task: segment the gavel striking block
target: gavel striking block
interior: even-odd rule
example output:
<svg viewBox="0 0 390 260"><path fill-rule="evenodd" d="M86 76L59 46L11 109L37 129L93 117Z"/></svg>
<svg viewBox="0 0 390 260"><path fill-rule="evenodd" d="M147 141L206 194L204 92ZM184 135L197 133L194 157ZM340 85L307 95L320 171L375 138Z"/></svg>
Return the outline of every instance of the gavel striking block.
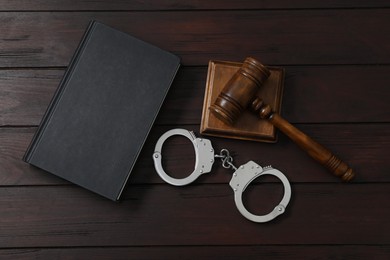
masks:
<svg viewBox="0 0 390 260"><path fill-rule="evenodd" d="M215 102L209 109L214 115L228 125L234 124L244 110L249 107L254 112L262 119L266 119L286 135L305 151L314 159L326 167L331 172L345 181L351 180L354 176L354 171L345 163L339 159L323 146L318 143L292 125L278 114L274 112L270 106L264 103L260 97L256 97L256 93L269 76L270 74L269 70L256 59L249 57L244 62L242 66L232 77L227 83L217 98Z"/></svg>

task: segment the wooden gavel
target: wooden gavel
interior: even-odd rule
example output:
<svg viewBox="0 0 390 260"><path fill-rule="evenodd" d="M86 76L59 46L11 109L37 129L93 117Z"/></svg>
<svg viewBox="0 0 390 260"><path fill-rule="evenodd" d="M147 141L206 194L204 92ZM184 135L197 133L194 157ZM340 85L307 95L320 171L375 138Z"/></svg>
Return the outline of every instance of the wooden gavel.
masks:
<svg viewBox="0 0 390 260"><path fill-rule="evenodd" d="M335 175L346 181L351 180L354 176L354 171L345 163L339 159L328 150L292 125L278 114L273 111L270 105L264 103L261 98L255 96L262 84L266 81L270 74L270 71L256 59L249 57L244 62L242 66L232 77L225 86L217 98L215 102L209 109L218 119L229 125L233 125L244 110L249 106L253 112L257 113L261 119L266 119L285 134L310 155L314 159L323 165Z"/></svg>

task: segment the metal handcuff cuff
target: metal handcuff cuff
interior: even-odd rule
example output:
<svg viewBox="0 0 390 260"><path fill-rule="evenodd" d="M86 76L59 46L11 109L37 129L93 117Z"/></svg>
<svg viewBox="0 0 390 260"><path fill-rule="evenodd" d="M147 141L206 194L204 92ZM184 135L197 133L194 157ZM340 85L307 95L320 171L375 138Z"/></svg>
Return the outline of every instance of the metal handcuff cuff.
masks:
<svg viewBox="0 0 390 260"><path fill-rule="evenodd" d="M163 134L159 139L156 144L153 158L156 171L163 180L172 185L179 186L183 186L191 183L197 179L200 175L211 172L212 166L216 158L220 158L224 168L231 168L235 171L229 184L234 192L234 198L236 206L240 213L246 218L254 222L260 223L269 221L284 213L291 197L291 188L288 180L284 174L278 170L270 166L262 167L254 162L250 161L236 168L233 164L233 159L230 155L228 150L222 149L220 153L216 155L209 139L196 138L193 132L183 129L172 129ZM280 179L284 187L284 196L278 205L269 213L265 215L255 215L250 212L244 207L242 199L242 194L251 182L257 178L264 175L272 175ZM164 142L170 137L176 135L180 135L189 139L193 144L195 151L195 170L188 176L181 179L177 179L173 178L166 173L162 167L162 147Z"/></svg>

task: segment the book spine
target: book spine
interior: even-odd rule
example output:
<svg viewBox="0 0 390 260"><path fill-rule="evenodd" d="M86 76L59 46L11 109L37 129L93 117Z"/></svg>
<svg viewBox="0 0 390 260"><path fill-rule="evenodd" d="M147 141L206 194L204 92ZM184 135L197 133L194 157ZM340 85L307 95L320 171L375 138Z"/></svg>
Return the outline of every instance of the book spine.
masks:
<svg viewBox="0 0 390 260"><path fill-rule="evenodd" d="M31 142L24 155L22 159L28 163L33 155L36 147L46 127L48 122L50 119L58 101L60 98L66 87L69 77L72 73L77 63L79 57L82 52L87 41L93 30L94 26L96 22L95 21L91 21L88 26L88 27L83 36L75 52L73 55L66 71L54 94L52 99L48 106L35 134L34 135Z"/></svg>

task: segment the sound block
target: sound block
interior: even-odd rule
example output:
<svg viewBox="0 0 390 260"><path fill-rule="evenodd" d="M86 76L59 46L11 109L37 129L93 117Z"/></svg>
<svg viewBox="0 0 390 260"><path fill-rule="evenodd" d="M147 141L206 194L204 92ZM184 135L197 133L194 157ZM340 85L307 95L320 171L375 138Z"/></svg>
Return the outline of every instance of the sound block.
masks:
<svg viewBox="0 0 390 260"><path fill-rule="evenodd" d="M218 119L210 112L209 108L215 101L217 97L225 85L233 75L242 65L242 63L223 61L215 61L211 60L209 63L207 79L204 100L200 132L200 134L228 138L273 143L277 141L277 136L275 127L267 121L261 119L252 112L248 110L244 111L234 126L229 126ZM280 113L284 83L284 69L276 67L266 67L270 70L271 75L257 93L264 101L272 107L275 112Z"/></svg>

